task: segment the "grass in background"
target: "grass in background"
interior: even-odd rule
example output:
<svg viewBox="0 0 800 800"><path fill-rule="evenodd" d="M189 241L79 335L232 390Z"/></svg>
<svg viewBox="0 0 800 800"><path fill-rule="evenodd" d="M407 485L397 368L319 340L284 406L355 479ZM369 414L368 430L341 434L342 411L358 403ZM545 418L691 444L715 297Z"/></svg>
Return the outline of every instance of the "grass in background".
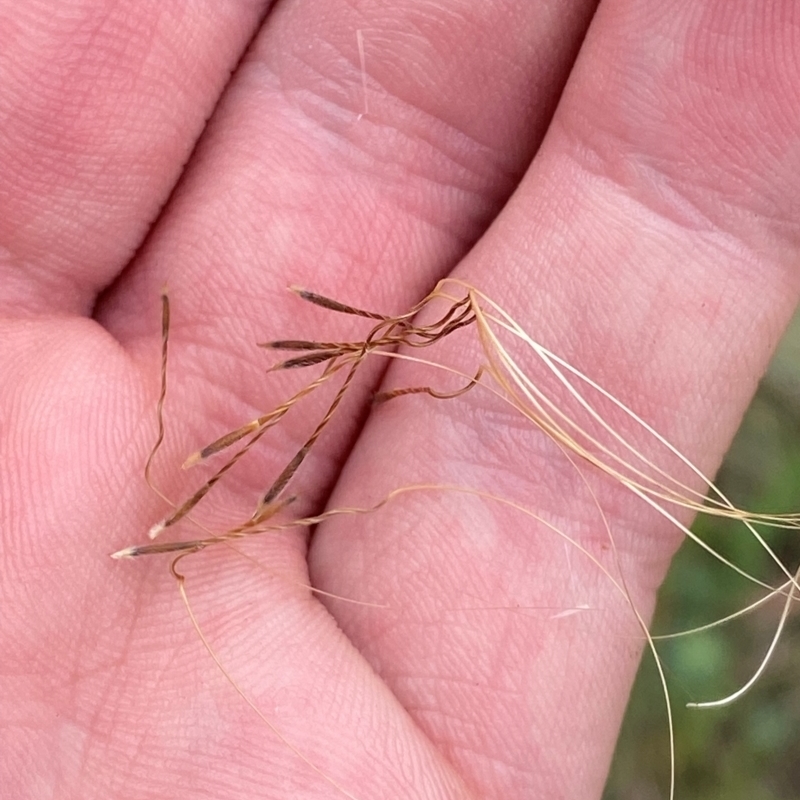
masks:
<svg viewBox="0 0 800 800"><path fill-rule="evenodd" d="M752 676L765 653L777 624L782 601L776 600L748 616L706 632L659 644L671 689L676 730L677 800L795 800L800 793L800 618L795 610L766 672L748 694L730 707L715 709L685 709L686 702L718 699L736 690ZM740 507L755 511L800 512L800 318L797 314L777 352L718 475L717 485ZM663 697L651 656L646 653L636 682L603 800L660 800L668 796L668 735ZM656 634L693 628L730 614L761 596L751 584L687 541L676 556L661 593L652 631ZM741 528L712 517L698 518L693 529L711 544L756 575L776 575L773 564L759 545ZM800 561L800 532L769 532L765 536L792 572Z"/></svg>

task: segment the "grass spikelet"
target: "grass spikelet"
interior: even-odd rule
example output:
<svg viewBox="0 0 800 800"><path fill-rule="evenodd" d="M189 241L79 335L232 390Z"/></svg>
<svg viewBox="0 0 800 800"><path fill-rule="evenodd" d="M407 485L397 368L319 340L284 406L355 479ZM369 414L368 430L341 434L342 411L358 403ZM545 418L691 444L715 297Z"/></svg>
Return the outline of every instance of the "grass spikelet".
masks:
<svg viewBox="0 0 800 800"><path fill-rule="evenodd" d="M704 474L638 414L576 368L537 341L503 309L478 289L459 280L447 279L407 312L394 316L366 310L293 286L292 291L301 299L325 310L370 320L372 325L361 340L279 339L259 345L268 350L300 353L273 366L271 371L322 367L321 372L287 400L227 433L188 456L184 469L223 455L236 444L245 441L182 503L170 503L172 510L148 531L152 540L184 519L191 520L191 513L267 433L320 388L335 380L339 382L332 399L308 437L262 494L251 516L235 523L219 534L208 531L198 538L126 546L112 555L119 560L171 553L171 569L191 623L208 652L234 689L283 743L342 794L352 798L346 789L320 771L273 726L226 670L203 631L189 603L184 575L176 568L181 560L213 546L235 547L236 543L255 537L318 524L335 516L373 514L405 493L462 492L509 508L545 527L591 561L613 585L634 616L658 671L669 725L670 799L675 794L675 750L669 689L658 648L662 640L704 631L756 609L775 597L782 597L783 605L770 646L751 678L739 689L723 699L691 703L694 708L711 708L735 702L758 681L775 651L800 591L800 570L789 569L761 533L762 529L800 530L799 514L754 513L738 507ZM573 538L522 504L474 487L422 483L395 488L377 503L329 510L307 516L291 518L291 485L309 454L337 415L362 366L375 357L408 360L437 370L453 389L429 385L398 387L376 393L374 403L384 403L412 395L424 395L437 400L454 400L471 391L484 391L508 406L523 422L551 439L580 476L599 513L617 568L613 572ZM626 585L611 525L586 475L589 470L622 487L719 561L767 593L746 608L695 629L664 636L652 636ZM754 538L783 576L779 586L759 577L714 548L681 520L688 513L728 519ZM145 478L152 488L151 467L164 438L163 410L166 397L170 304L164 289L162 301L161 388L157 404L157 436L145 467ZM436 360L436 346L458 331L469 329L476 344L476 363L467 371ZM624 435L613 419L621 416L637 436ZM548 385L534 377L541 369L548 378Z"/></svg>

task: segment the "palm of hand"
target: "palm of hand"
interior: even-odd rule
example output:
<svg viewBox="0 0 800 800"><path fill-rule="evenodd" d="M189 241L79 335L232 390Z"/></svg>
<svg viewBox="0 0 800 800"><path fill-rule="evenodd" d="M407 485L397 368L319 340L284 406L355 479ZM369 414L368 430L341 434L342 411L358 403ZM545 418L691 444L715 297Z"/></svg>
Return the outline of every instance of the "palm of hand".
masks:
<svg viewBox="0 0 800 800"><path fill-rule="evenodd" d="M381 311L407 308L479 239L528 165L576 51L589 10L580 3L556 20L521 2L516 16L490 2L473 15L426 16L411 2L392 22L283 6L268 17L145 247L121 273L182 169L183 162L257 22L254 8L220 19L168 19L142 5L130 26L86 3L80 22L62 20L43 38L4 56L24 73L44 76L32 95L10 80L2 89L15 115L4 132L8 190L3 200L2 350L2 670L4 779L15 797L174 797L330 797L595 796L600 788L640 646L630 616L589 565L554 552L552 539L505 511L480 509L462 499L410 505L381 529L341 520L316 532L309 558L315 586L390 606L382 610L311 597L307 591L306 537L297 532L264 539L255 553L268 572L230 553L216 552L187 571L200 622L232 674L284 740L235 695L199 643L163 564L115 564L107 553L138 540L165 509L141 479L151 442L158 383L158 289L167 279L176 305L170 435L155 472L172 495L184 487L166 467L284 394L265 387L259 353L244 341L317 331L319 314L285 299L284 286L297 282ZM716 463L797 291L786 221L800 171L786 168L799 111L790 64L757 63L751 83L725 85L707 123L703 77L726 78L706 61L649 65L633 89L628 81L665 35L656 19L608 7L595 23L545 144L517 194L459 269L633 404L707 467ZM501 417L479 451L458 430L488 410L465 398L452 426L419 405L397 403L375 415L343 469L355 421L322 441L303 473L304 503L316 508L335 483L334 503L358 489L374 495L405 482L409 461L425 465L421 478L450 476L536 494L530 504L558 515L590 549L606 541L580 502L563 511L564 473ZM676 538L613 492L608 498L632 589L646 612ZM285 427L221 494L224 509L244 512L308 431L299 418ZM677 13L672 37L686 46L717 27ZM487 605L515 604L545 611L528 615L465 611L470 596ZM762 109L783 109L767 136L741 111L757 101ZM588 599L602 617L553 619L553 610ZM754 23L752 36L772 43L792 26L777 20ZM645 84L683 113L636 105ZM363 30L368 84L365 105L355 30ZM393 370L393 385L414 385L413 367ZM732 138L748 143L746 160L725 147ZM565 592L565 569L584 594ZM732 35L715 62L741 46ZM593 87L597 75L606 75L602 103ZM63 123L54 135L44 122L54 115ZM746 306L750 329L735 323ZM703 125L720 133L712 148Z"/></svg>

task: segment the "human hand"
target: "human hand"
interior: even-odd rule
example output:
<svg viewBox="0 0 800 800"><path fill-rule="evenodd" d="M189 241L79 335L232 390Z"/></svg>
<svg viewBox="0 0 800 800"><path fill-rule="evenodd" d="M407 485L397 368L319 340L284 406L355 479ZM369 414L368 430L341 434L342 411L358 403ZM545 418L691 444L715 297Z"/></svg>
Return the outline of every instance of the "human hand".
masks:
<svg viewBox="0 0 800 800"><path fill-rule="evenodd" d="M158 393L158 290L167 281L173 300L168 435L154 468L157 482L176 499L198 480L169 469L193 449L283 399L294 375L263 376L264 355L249 343L285 335L310 336L330 324L323 312L286 296L285 286L295 283L374 310L404 311L450 270L488 293L551 349L565 356L642 415L707 472L716 467L798 296L798 13L794 3L604 2L583 39L593 6L586 2L299 3L167 7L147 2L128 7L87 0L64 7L4 5L0 62L2 417L0 686L4 793L18 798L329 797L599 797L643 640L630 609L593 563L511 509L446 493L368 517L341 518L319 527L310 543L302 530L253 540L246 551L260 566L220 547L182 562L193 610L224 666L280 737L234 691L199 642L165 566L157 558L115 563L107 554L140 540L166 508L143 482ZM608 535L581 480L563 457L475 390L450 403L410 397L380 407L361 431L358 413L340 417L296 476L305 511L376 496L413 478L480 486L525 501L600 558L610 559ZM621 487L596 482L631 595L646 616L679 536ZM218 492L210 525L243 515L308 433L309 419L287 419ZM419 383L415 364L397 364L388 373L390 387ZM308 568L316 588L383 607L316 598L305 589Z"/></svg>

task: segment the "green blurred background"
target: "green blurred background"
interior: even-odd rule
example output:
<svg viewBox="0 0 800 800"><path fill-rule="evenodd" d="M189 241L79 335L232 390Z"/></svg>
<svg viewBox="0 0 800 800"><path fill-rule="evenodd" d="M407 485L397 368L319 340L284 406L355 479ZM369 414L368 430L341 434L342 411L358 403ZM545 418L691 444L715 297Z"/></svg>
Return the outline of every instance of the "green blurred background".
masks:
<svg viewBox="0 0 800 800"><path fill-rule="evenodd" d="M709 710L685 709L686 702L719 699L737 690L753 675L771 642L783 604L775 599L760 610L711 631L661 643L660 648L672 696L676 735L676 799L785 800L800 798L800 616L794 611L767 671L749 693L729 707ZM718 485L738 506L753 510L784 512L800 511L800 315L796 315L776 354L717 478ZM668 732L663 696L652 657L646 654L639 672L603 800L666 800L669 790ZM692 628L725 616L757 599L764 593L687 541L678 553L661 593L652 632L665 633ZM701 517L692 529L733 561L774 584L783 582L772 560L742 527ZM790 569L795 570L800 562L800 532L772 532L764 535Z"/></svg>

